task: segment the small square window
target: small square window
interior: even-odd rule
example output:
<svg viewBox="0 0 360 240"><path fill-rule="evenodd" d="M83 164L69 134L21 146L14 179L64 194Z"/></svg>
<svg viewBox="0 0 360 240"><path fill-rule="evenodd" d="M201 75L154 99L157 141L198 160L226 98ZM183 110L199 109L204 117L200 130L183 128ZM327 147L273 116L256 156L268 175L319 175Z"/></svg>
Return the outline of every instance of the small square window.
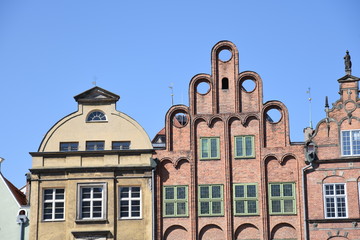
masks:
<svg viewBox="0 0 360 240"><path fill-rule="evenodd" d="M235 136L235 157L238 158L253 158L255 157L254 144L254 136L250 135L251 136Z"/></svg>
<svg viewBox="0 0 360 240"><path fill-rule="evenodd" d="M219 137L203 137L205 138L200 138L201 145L200 152L200 159L220 159L220 158Z"/></svg>
<svg viewBox="0 0 360 240"><path fill-rule="evenodd" d="M234 211L235 215L257 215L258 213L258 205L257 188L257 184L234 184Z"/></svg>
<svg viewBox="0 0 360 240"><path fill-rule="evenodd" d="M274 215L285 214L296 214L296 208L295 187L295 183L270 183L269 186L269 202L270 214Z"/></svg>
<svg viewBox="0 0 360 240"><path fill-rule="evenodd" d="M99 151L104 150L104 146L105 142L103 141L87 141L86 144L86 150L89 151Z"/></svg>
<svg viewBox="0 0 360 240"><path fill-rule="evenodd" d="M78 142L61 142L60 145L60 151L78 151Z"/></svg>
<svg viewBox="0 0 360 240"><path fill-rule="evenodd" d="M199 216L222 216L223 214L223 185L199 185Z"/></svg>
<svg viewBox="0 0 360 240"><path fill-rule="evenodd" d="M112 142L112 150L126 150L130 149L130 141L116 141Z"/></svg>
<svg viewBox="0 0 360 240"><path fill-rule="evenodd" d="M188 186L164 186L163 191L163 216L166 217L181 217L188 216Z"/></svg>

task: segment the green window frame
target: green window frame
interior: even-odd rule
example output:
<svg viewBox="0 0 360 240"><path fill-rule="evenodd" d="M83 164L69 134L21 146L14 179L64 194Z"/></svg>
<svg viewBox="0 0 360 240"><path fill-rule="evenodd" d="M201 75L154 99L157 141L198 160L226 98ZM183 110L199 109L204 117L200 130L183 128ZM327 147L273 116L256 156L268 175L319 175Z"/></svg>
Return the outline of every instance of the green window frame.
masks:
<svg viewBox="0 0 360 240"><path fill-rule="evenodd" d="M198 197L199 203L198 212L199 216L222 216L224 215L223 204L223 185L222 185L216 184L218 185L199 185L198 190Z"/></svg>
<svg viewBox="0 0 360 240"><path fill-rule="evenodd" d="M259 215L258 202L258 188L256 183L245 183L243 184L234 184L233 187L234 212L234 215Z"/></svg>
<svg viewBox="0 0 360 240"><path fill-rule="evenodd" d="M289 182L285 183L269 183L269 204L270 214L275 215L297 214L296 213L296 202L295 187L295 183Z"/></svg>
<svg viewBox="0 0 360 240"><path fill-rule="evenodd" d="M235 136L235 157L238 158L254 158L255 156L254 137L253 135L245 135L241 136Z"/></svg>
<svg viewBox="0 0 360 240"><path fill-rule="evenodd" d="M180 185L178 186L164 186L163 189L163 216L166 217L187 217L188 215L188 186L184 185Z"/></svg>
<svg viewBox="0 0 360 240"><path fill-rule="evenodd" d="M204 137L200 138L200 159L220 159L220 145L219 147L220 142L219 137Z"/></svg>

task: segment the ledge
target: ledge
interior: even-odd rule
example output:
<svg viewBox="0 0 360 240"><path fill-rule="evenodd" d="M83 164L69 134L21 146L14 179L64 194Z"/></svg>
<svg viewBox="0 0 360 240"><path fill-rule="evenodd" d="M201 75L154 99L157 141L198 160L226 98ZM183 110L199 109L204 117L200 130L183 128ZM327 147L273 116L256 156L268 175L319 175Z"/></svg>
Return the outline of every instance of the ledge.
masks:
<svg viewBox="0 0 360 240"><path fill-rule="evenodd" d="M79 219L74 221L78 224L106 224L109 222L105 219L92 219L94 220L88 219L85 220Z"/></svg>
<svg viewBox="0 0 360 240"><path fill-rule="evenodd" d="M70 172L111 172L120 171L133 170L137 170L150 171L156 167L149 165L145 166L137 165L128 165L126 166L112 166L106 167L98 166L94 166L88 167L90 166L74 167L53 167L49 168L45 167L39 168L35 168L29 169L32 174L45 173L49 173Z"/></svg>
<svg viewBox="0 0 360 240"><path fill-rule="evenodd" d="M308 219L307 222L311 224L312 223L345 223L360 222L360 218L332 218L328 219Z"/></svg>
<svg viewBox="0 0 360 240"><path fill-rule="evenodd" d="M37 156L43 157L62 158L68 156L80 156L91 157L95 156L114 155L137 155L149 153L150 154L156 153L154 149L134 149L132 150L113 150L93 151L68 151L48 152L30 152L29 154L33 157L39 157Z"/></svg>

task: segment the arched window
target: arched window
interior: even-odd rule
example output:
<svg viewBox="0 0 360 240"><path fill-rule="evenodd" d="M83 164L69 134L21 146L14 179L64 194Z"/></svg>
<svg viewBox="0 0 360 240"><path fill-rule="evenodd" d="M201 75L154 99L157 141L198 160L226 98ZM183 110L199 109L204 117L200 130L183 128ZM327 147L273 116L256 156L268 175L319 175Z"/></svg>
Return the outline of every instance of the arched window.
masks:
<svg viewBox="0 0 360 240"><path fill-rule="evenodd" d="M107 120L106 116L103 112L99 111L94 111L90 113L87 118L87 122L92 122L105 121Z"/></svg>

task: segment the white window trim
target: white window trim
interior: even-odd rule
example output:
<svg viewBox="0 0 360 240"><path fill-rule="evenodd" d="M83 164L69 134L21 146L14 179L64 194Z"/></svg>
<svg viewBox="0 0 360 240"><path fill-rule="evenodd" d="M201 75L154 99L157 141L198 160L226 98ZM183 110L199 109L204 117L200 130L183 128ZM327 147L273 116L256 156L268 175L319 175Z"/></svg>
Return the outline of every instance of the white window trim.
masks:
<svg viewBox="0 0 360 240"><path fill-rule="evenodd" d="M142 188L139 186L120 186L119 189L119 219L142 219ZM139 200L140 202L140 216L135 216L137 217L130 216L132 215L131 206L131 201L133 200ZM129 202L129 217L121 217L121 201L123 201L125 200ZM133 187L139 187L140 189L140 197L131 197L131 192ZM121 188L125 188L125 187L129 188L129 197L125 198L121 198Z"/></svg>
<svg viewBox="0 0 360 240"><path fill-rule="evenodd" d="M360 154L353 154L353 143L351 137L352 132L355 131L360 131L360 129L352 129L348 130L342 130L340 135L341 149L341 155L345 157L352 156L360 156ZM344 154L343 147L343 132L350 132L350 154L346 155Z"/></svg>
<svg viewBox="0 0 360 240"><path fill-rule="evenodd" d="M348 209L347 192L346 183L324 183L323 186L323 197L324 211L324 215L325 219L344 219L348 218ZM326 197L326 193L325 186L328 185L334 185L336 184L344 184L344 188L345 194L344 193L345 200L346 216L344 217L339 217L338 215L337 206L336 208L337 203L336 198L337 195L333 195L333 196ZM335 217L327 217L326 199L327 198L334 198L335 200ZM334 190L335 192L335 187Z"/></svg>
<svg viewBox="0 0 360 240"><path fill-rule="evenodd" d="M65 220L65 201L66 193L64 188L48 188L44 188L42 192L43 194L42 211L42 220L45 221L61 221ZM63 202L64 207L63 208L63 215L64 217L60 219L61 218L55 218L55 203L60 203L58 202ZM45 203L52 203L52 218L50 219L46 219L44 218L45 214L45 206L44 208ZM57 189L64 189L64 199L56 199L54 198L54 194ZM51 189L53 192L53 199L49 200L45 200L45 190L49 190Z"/></svg>
<svg viewBox="0 0 360 240"><path fill-rule="evenodd" d="M95 220L106 220L107 206L107 183L80 183L78 184L77 197L77 220L87 220L91 221ZM101 204L102 210L101 217L95 217L83 218L81 208L82 210L82 202L81 189L86 187L92 188L97 187L102 187L103 189L102 200L102 206ZM91 207L91 213L93 209Z"/></svg>

